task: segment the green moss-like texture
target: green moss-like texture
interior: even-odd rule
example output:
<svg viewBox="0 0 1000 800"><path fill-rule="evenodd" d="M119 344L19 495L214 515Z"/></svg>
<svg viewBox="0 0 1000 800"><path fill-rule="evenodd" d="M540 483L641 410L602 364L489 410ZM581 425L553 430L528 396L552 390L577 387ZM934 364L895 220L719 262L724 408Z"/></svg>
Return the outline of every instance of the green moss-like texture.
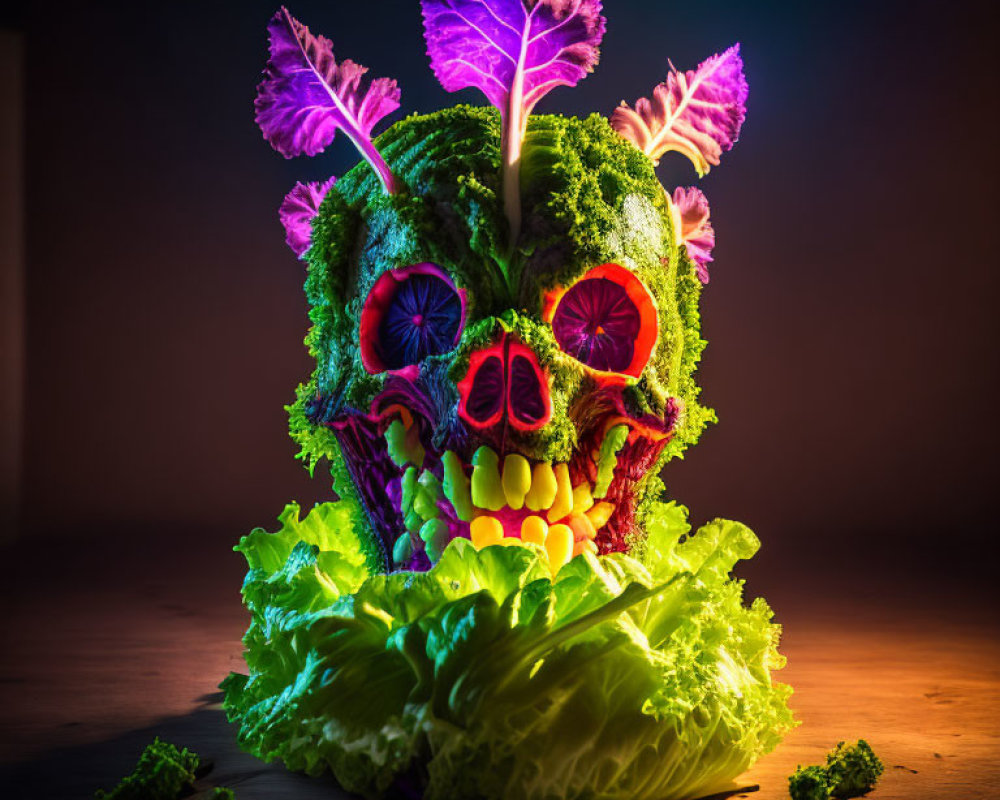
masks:
<svg viewBox="0 0 1000 800"><path fill-rule="evenodd" d="M552 287L569 285L592 267L616 261L636 273L656 299L660 330L655 352L640 378L625 390L630 409L662 415L671 396L680 402L681 414L676 431L640 494L659 495L658 468L695 442L714 414L699 403L694 371L705 343L699 335L698 303L701 285L683 249L675 244L668 199L649 159L610 128L606 119L597 115L584 119L542 114L529 119L521 170L523 226L517 243L508 242L508 227L499 198L500 146L499 118L494 108L456 107L399 121L376 140L377 147L408 191L386 197L368 166L362 163L340 179L326 197L313 224L313 244L307 254L311 329L305 341L318 366L289 409L291 432L311 466L322 457L338 462L337 443L331 432L310 422L305 407L318 394L366 411L385 379L367 374L360 363L357 339L362 303L376 280L387 270L427 260L441 266L468 295L467 321L459 346L451 353L426 360L423 371L445 368L453 383L465 376L469 353L490 340L502 327L530 345L552 378L553 420L540 431L521 435L517 446L541 459L567 461L576 444L576 432L567 411L593 379L575 360L561 352L541 314L544 292Z"/></svg>
<svg viewBox="0 0 1000 800"><path fill-rule="evenodd" d="M95 794L95 800L175 800L192 792L200 762L199 756L186 748L181 749L157 737L142 753L133 772L127 776L111 791L98 790Z"/></svg>

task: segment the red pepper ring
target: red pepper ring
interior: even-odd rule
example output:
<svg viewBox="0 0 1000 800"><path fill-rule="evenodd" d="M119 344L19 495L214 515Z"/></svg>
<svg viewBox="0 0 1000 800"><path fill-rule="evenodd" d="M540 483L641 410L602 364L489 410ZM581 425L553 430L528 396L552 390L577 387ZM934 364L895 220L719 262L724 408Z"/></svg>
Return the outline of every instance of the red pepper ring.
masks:
<svg viewBox="0 0 1000 800"><path fill-rule="evenodd" d="M527 346L505 334L497 342L485 348L470 353L467 373L457 385L460 399L458 409L459 416L474 428L483 429L496 425L504 418L516 429L523 432L539 430L551 420L553 408L547 372L541 368L533 351ZM485 366L491 373L481 373Z"/></svg>
<svg viewBox="0 0 1000 800"><path fill-rule="evenodd" d="M545 426L552 418L553 404L548 385L548 374L541 368L533 351L521 342L510 340L508 344L506 372L506 404L510 423L517 431L528 432L538 430ZM527 365L534 385L523 386L515 386L515 364ZM527 391L515 399L514 389ZM538 406L529 408L528 403Z"/></svg>
<svg viewBox="0 0 1000 800"><path fill-rule="evenodd" d="M620 372L596 369L580 362L583 367L603 384L624 384L628 378L638 378L651 357L659 336L658 315L655 302L649 291L634 273L619 264L605 263L590 270L569 286L553 288L544 294L542 319L551 325L553 321L560 302L568 291L585 280L606 279L621 287L638 312L640 321L639 331L633 346L633 356L628 366Z"/></svg>
<svg viewBox="0 0 1000 800"><path fill-rule="evenodd" d="M413 424L413 416L409 409L400 403L393 403L372 414L379 422L390 421L398 416L402 423L405 429L409 429Z"/></svg>
<svg viewBox="0 0 1000 800"><path fill-rule="evenodd" d="M495 425L503 417L506 397L501 398L496 404L496 409L487 416L478 415L469 409L469 401L473 396L475 381L481 366L490 358L498 359L503 373L504 351L503 338L500 341L484 349L475 351L470 354L468 370L465 376L457 385L460 398L458 412L460 417L476 428L485 428Z"/></svg>
<svg viewBox="0 0 1000 800"><path fill-rule="evenodd" d="M663 430L649 426L636 419L620 415L616 415L606 419L603 429L604 436L612 428L623 424L629 426L629 432L627 438L628 444L634 444L638 439L643 438L656 442L672 437L672 430Z"/></svg>

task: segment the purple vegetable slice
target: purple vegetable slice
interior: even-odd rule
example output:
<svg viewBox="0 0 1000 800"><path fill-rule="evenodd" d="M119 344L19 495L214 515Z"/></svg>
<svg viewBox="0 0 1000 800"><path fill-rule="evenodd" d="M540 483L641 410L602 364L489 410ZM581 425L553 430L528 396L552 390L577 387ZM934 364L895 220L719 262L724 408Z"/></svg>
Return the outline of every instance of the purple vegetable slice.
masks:
<svg viewBox="0 0 1000 800"><path fill-rule="evenodd" d="M362 364L368 372L375 374L389 370L400 370L419 363L427 357L446 353L453 349L460 339L465 317L465 295L440 268L426 262L384 273L370 290L362 310L359 333Z"/></svg>

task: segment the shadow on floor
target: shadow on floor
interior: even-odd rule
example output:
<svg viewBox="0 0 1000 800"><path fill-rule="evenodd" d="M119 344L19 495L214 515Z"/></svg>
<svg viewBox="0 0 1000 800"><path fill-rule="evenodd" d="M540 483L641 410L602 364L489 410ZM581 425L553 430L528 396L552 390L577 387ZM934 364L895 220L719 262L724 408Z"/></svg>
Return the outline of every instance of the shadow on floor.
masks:
<svg viewBox="0 0 1000 800"><path fill-rule="evenodd" d="M330 777L312 778L289 772L279 764L266 764L239 750L234 739L234 727L228 723L222 710L205 708L182 717L170 718L147 728L135 730L107 741L55 750L35 759L16 764L0 765L0 795L7 800L91 800L98 788L109 789L132 770L142 750L157 736L178 746L187 747L214 763L212 770L197 786L202 790L217 785L233 788L239 800L274 800L293 797L297 800L345 800L355 796L345 793Z"/></svg>
<svg viewBox="0 0 1000 800"><path fill-rule="evenodd" d="M238 800L350 800L357 797L344 792L330 776L310 777L290 772L279 764L266 764L239 750L234 739L234 729L220 709L202 709L186 716L172 718L147 728L133 731L108 741L54 750L36 759L12 765L0 765L0 796L7 800L91 800L98 788L110 789L133 768L142 750L157 736L180 747L188 747L213 764L211 771L197 785L199 792L187 800L200 800L215 785L233 788ZM746 786L699 800L724 800L731 797L752 797L758 786ZM216 700L216 696L207 696L204 701Z"/></svg>

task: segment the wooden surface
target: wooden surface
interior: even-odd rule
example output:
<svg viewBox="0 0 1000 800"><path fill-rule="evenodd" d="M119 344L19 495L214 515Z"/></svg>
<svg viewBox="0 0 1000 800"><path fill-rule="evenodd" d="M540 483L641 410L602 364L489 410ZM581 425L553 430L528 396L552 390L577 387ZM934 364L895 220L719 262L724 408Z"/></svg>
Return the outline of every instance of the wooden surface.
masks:
<svg viewBox="0 0 1000 800"><path fill-rule="evenodd" d="M240 637L247 621L237 595L243 567L228 554L211 567L186 564L180 554L116 553L125 568L95 555L64 559L59 570L25 565L17 582L4 586L5 621L0 659L0 796L7 799L86 798L128 772L143 746L156 735L193 749L216 762L209 780L236 788L238 800L338 798L346 796L329 780L303 778L240 753L218 705L217 683L229 670L241 668ZM750 797L760 800L787 798L787 777L799 763L817 763L839 739L867 738L886 764L885 777L871 797L877 800L971 800L1000 797L1000 631L996 619L974 612L982 603L931 597L925 605L900 596L880 597L877 588L864 597L836 595L816 586L767 593L785 627L782 650L790 662L779 678L795 687L793 705L801 724L774 753L766 757L743 778L762 787Z"/></svg>

